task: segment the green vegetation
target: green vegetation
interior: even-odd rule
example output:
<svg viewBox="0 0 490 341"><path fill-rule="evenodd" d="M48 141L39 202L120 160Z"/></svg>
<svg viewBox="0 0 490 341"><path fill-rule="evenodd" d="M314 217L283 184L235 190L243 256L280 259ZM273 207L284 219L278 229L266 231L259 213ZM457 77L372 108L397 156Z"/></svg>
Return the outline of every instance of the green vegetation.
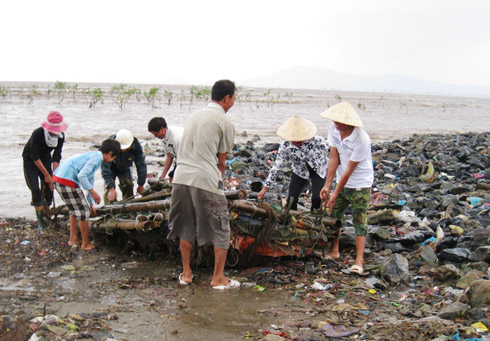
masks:
<svg viewBox="0 0 490 341"><path fill-rule="evenodd" d="M211 90L207 88L202 88L204 89L197 89L197 90L195 94L196 99L203 99L206 101L208 101L211 94Z"/></svg>
<svg viewBox="0 0 490 341"><path fill-rule="evenodd" d="M103 103L103 91L99 88L95 88L90 92L91 96L91 100L89 104L89 108L90 108L94 107L96 103L100 102Z"/></svg>
<svg viewBox="0 0 490 341"><path fill-rule="evenodd" d="M66 89L66 82L56 81L55 84L55 90L56 90L58 94L58 98L60 103L63 102L64 98L64 96Z"/></svg>
<svg viewBox="0 0 490 341"><path fill-rule="evenodd" d="M164 90L164 96L167 100L168 105L170 105L173 98L173 92L169 90Z"/></svg>
<svg viewBox="0 0 490 341"><path fill-rule="evenodd" d="M285 94L283 96L284 98L285 96L290 104L292 102L293 92L285 92Z"/></svg>
<svg viewBox="0 0 490 341"><path fill-rule="evenodd" d="M157 99L158 95L160 89L155 87L151 87L149 91L145 91L144 94L145 97L148 102L151 103L153 109L154 107L155 109L155 100Z"/></svg>
<svg viewBox="0 0 490 341"><path fill-rule="evenodd" d="M78 93L79 88L78 84L74 83L76 84L74 84L70 87L70 91L71 91L73 97L73 101L75 101L76 94Z"/></svg>
<svg viewBox="0 0 490 341"><path fill-rule="evenodd" d="M9 91L8 92L8 88L1 86L0 87L0 96L4 98L8 95Z"/></svg>
<svg viewBox="0 0 490 341"><path fill-rule="evenodd" d="M128 86L122 82L121 84L115 85L111 88L111 96L115 97L115 101L118 106L119 106L120 110L123 110L127 102L133 97L135 97L139 102L139 98L137 95L141 94L141 90L137 88L126 87Z"/></svg>
<svg viewBox="0 0 490 341"><path fill-rule="evenodd" d="M204 102L210 101L212 92L210 87L202 87L193 85L186 88L179 88L179 90L163 89L159 87L151 87L143 89L136 88L124 83L112 84L106 88L102 87L83 87L76 83L69 83L61 81L43 85L34 84L24 88L20 87L11 88L0 85L0 99L9 96L16 96L23 100L27 100L31 104L36 97L46 96L48 103L53 94L57 95L55 100L61 103L67 98L71 101L87 101L89 108L104 102L104 97L110 96L111 100L115 104L122 110L130 103L141 102L150 103L154 110L160 101L165 101L169 106L178 101L181 108L188 103L189 109L191 108L195 101ZM242 99L248 102L252 111L258 109L265 104L272 109L277 104L292 103L293 92L276 92L269 88L261 90L248 89L244 89L243 86L237 86L237 103L241 103Z"/></svg>

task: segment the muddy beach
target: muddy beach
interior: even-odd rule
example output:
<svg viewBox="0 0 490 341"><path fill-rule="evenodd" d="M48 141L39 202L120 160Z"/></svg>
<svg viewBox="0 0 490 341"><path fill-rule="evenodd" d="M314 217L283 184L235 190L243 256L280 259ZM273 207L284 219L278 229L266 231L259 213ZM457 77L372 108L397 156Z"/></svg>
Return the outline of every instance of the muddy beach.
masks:
<svg viewBox="0 0 490 341"><path fill-rule="evenodd" d="M196 281L191 287L180 287L176 279L180 271L180 259L176 248L163 247L150 255L143 248L133 247L109 234L95 234L96 252L87 253L67 246L68 232L62 218L50 230L38 231L29 213L29 194L23 182L14 176L3 185L0 242L1 262L0 279L2 326L10 326L8 336L19 335L27 339L33 334L47 339L148 340L158 339L197 340L273 339L318 340L346 336L364 339L483 339L489 333L472 325L480 323L488 328L488 252L470 261L469 255L488 246L487 197L489 134L463 135L459 146L447 134L488 131L488 100L441 97L343 93L291 90L293 96L285 96L285 90L251 90L243 89L243 98L230 113L238 134L237 142L254 139L257 146L278 140L274 135L275 128L286 118L302 110L325 134L329 126L317 115L325 106L335 104L338 95L357 104L367 130L378 144L377 186L379 211L414 212L415 217L393 217L369 225L373 241L366 259L369 274L361 277L347 275L342 271L353 261L353 249L348 240L343 240L342 259L337 262L324 259L321 249L307 257L289 257L259 262L244 268L227 267L228 275L241 281L243 286L237 291L216 292L209 287L212 268L201 266L195 270ZM158 141L152 140L146 132L146 121L153 116L162 115L172 124L182 125L187 115L204 103L205 98L191 98L186 87L182 99L161 97L154 105L134 98L121 109L116 103L116 93L89 109L89 95L75 94L75 98L67 96L60 102L59 94L29 98L25 93L31 86L23 90L23 95L0 99L0 107L5 118L4 135L13 133L17 115L24 114L32 127L5 143L18 154L3 166L18 174L15 161L31 131L43 120L46 105L53 105L75 122L64 153L64 157L83 151L112 133L114 122L124 122L144 141L150 172L161 169ZM436 236L438 225L446 232L443 247L421 258L415 258L422 242ZM382 267L399 254L408 260L407 269L400 267L403 279L383 273ZM436 174L447 173L428 182L418 177L428 174L425 167L434 160ZM450 258L443 250L468 248L464 259ZM483 289L457 283L469 273L472 281L483 281ZM435 198L431 192L440 190L434 183L448 187L447 192ZM414 133L437 133L441 135L407 139ZM403 167L394 164L402 154L409 160ZM480 197L479 206L467 205L469 197ZM97 121L96 125L89 128L85 120ZM246 185L246 179L237 176L238 184ZM475 302L476 291L481 292L481 302ZM413 154L418 148L423 150L423 157ZM258 147L257 151L266 158L271 157ZM442 315L451 305L456 310ZM42 322L34 318L50 316ZM163 238L158 233L149 239ZM102 179L96 181L102 189Z"/></svg>

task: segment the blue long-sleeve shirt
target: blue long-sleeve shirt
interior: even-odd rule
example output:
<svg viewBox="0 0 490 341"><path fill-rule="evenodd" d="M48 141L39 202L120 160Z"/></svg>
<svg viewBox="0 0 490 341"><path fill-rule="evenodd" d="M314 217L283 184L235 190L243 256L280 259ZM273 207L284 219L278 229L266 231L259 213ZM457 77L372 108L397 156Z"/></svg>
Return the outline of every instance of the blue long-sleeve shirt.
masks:
<svg viewBox="0 0 490 341"><path fill-rule="evenodd" d="M94 204L94 200L88 191L94 187L95 178L94 177L95 173L101 166L103 162L103 157L101 151L93 151L70 157L66 161L62 162L59 167L55 170L54 175L59 178L73 182L78 186L87 191L87 199L90 204Z"/></svg>

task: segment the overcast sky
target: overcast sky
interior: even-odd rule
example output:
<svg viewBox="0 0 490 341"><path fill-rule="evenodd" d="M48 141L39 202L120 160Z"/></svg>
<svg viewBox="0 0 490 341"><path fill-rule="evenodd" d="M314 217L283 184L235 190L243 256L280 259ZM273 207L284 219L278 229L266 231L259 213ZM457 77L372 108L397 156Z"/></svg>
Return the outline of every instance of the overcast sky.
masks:
<svg viewBox="0 0 490 341"><path fill-rule="evenodd" d="M365 75L395 74L459 85L469 84L490 86L490 1L484 0L358 0L320 0L316 1L260 0L205 1L99 0L70 1L6 0L0 5L0 81L35 81L164 83L174 80L184 80L194 84L209 83L224 77L237 81L262 76L294 66L324 67L342 73Z"/></svg>

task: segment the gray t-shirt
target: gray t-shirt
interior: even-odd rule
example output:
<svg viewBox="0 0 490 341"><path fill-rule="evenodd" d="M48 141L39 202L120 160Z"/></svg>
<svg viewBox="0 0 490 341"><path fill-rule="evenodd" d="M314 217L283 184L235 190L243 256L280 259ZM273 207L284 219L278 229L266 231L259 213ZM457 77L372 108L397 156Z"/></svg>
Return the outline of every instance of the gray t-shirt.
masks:
<svg viewBox="0 0 490 341"><path fill-rule="evenodd" d="M226 153L232 151L234 136L234 125L227 119L224 109L218 104L210 102L206 108L196 111L190 116L185 125L184 131L177 155L177 160L178 164L173 181L174 183L196 187L219 195L224 195L224 190L221 172L218 168L218 153Z"/></svg>

